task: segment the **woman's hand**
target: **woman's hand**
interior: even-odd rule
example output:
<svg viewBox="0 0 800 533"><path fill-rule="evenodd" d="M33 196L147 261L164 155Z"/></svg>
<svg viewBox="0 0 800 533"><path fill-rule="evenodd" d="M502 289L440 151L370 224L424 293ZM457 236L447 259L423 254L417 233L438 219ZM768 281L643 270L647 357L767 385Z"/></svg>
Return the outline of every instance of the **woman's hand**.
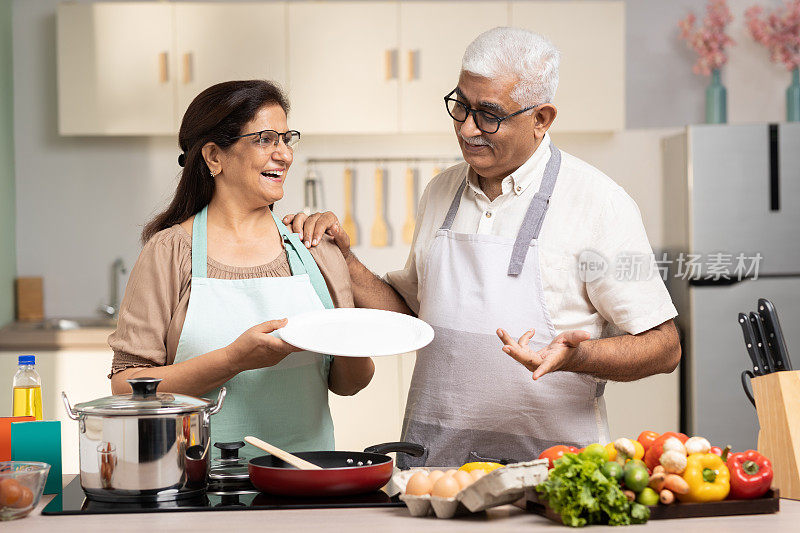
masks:
<svg viewBox="0 0 800 533"><path fill-rule="evenodd" d="M292 230L292 232L300 234L302 240L307 248L318 245L322 238L323 234L327 234L333 237L335 243L341 251L346 260L350 254L350 240L348 235L342 228L337 217L334 213L329 211L324 213L317 213L307 216L303 213L299 213L292 215L286 215L282 220L284 224Z"/></svg>
<svg viewBox="0 0 800 533"><path fill-rule="evenodd" d="M283 327L288 323L288 319L279 319L265 322L252 327L244 332L232 343L225 348L230 366L238 372L274 366L284 359L287 355L299 349L270 334L272 332Z"/></svg>

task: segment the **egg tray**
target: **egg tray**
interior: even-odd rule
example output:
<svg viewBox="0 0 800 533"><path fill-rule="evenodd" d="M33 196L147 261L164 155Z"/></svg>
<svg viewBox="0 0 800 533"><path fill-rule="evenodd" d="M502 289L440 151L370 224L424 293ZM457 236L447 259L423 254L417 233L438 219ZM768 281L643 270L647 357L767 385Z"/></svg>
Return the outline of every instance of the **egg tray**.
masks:
<svg viewBox="0 0 800 533"><path fill-rule="evenodd" d="M419 496L403 494L399 498L405 502L411 515L421 517L433 514L439 518L452 518L456 516L483 511L489 508L511 503L523 497L526 489L532 488L546 479L548 474L548 460L535 460L530 462L515 463L497 469L482 477L449 499L427 495ZM430 471L434 468L417 468L397 473L392 481L403 493L410 477L419 470Z"/></svg>

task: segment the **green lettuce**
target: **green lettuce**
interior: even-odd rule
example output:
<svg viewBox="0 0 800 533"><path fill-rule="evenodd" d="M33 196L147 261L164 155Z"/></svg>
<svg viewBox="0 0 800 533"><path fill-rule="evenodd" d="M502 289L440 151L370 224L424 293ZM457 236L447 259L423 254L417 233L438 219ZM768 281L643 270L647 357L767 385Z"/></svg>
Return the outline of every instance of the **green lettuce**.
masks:
<svg viewBox="0 0 800 533"><path fill-rule="evenodd" d="M604 460L588 457L584 458L574 454L566 454L554 462L554 468L550 470L548 479L535 488L553 510L559 514L564 524L573 527L580 527L590 524L624 525L644 523L649 519L650 511L646 506L627 500L616 480L605 476L600 469Z"/></svg>

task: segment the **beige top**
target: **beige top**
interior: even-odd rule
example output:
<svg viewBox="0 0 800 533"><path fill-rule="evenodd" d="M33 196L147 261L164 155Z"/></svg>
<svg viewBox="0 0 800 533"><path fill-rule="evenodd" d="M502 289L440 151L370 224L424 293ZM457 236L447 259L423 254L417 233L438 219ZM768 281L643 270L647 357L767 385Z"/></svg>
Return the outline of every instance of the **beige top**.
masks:
<svg viewBox="0 0 800 533"><path fill-rule="evenodd" d="M112 374L131 367L163 366L174 361L180 336L188 307L191 289L191 235L179 224L156 233L144 246L131 272L121 305L117 329L107 340L113 351ZM354 307L349 274L344 259L331 238L326 235L320 244L310 250L325 280L335 307ZM244 279L264 277L291 276L286 253L282 253L268 264L252 267L235 267L222 264L208 256L208 278L229 279Z"/></svg>

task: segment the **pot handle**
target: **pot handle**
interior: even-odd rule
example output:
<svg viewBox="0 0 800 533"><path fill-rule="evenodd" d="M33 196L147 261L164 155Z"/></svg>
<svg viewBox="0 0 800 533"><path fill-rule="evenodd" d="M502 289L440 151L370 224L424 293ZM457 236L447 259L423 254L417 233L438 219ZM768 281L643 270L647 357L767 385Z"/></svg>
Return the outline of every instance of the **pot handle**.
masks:
<svg viewBox="0 0 800 533"><path fill-rule="evenodd" d="M65 391L62 391L61 395L68 417L74 420L78 420L78 415L76 411L71 406Z"/></svg>
<svg viewBox="0 0 800 533"><path fill-rule="evenodd" d="M216 401L210 408L208 412L210 416L211 415L217 414L221 409L223 405L224 399L226 395L226 387L221 387Z"/></svg>
<svg viewBox="0 0 800 533"><path fill-rule="evenodd" d="M423 455L425 451L425 447L416 443L402 442L392 442L374 445L366 448L363 452L372 453L385 454L391 452L401 452L415 457L419 457Z"/></svg>

